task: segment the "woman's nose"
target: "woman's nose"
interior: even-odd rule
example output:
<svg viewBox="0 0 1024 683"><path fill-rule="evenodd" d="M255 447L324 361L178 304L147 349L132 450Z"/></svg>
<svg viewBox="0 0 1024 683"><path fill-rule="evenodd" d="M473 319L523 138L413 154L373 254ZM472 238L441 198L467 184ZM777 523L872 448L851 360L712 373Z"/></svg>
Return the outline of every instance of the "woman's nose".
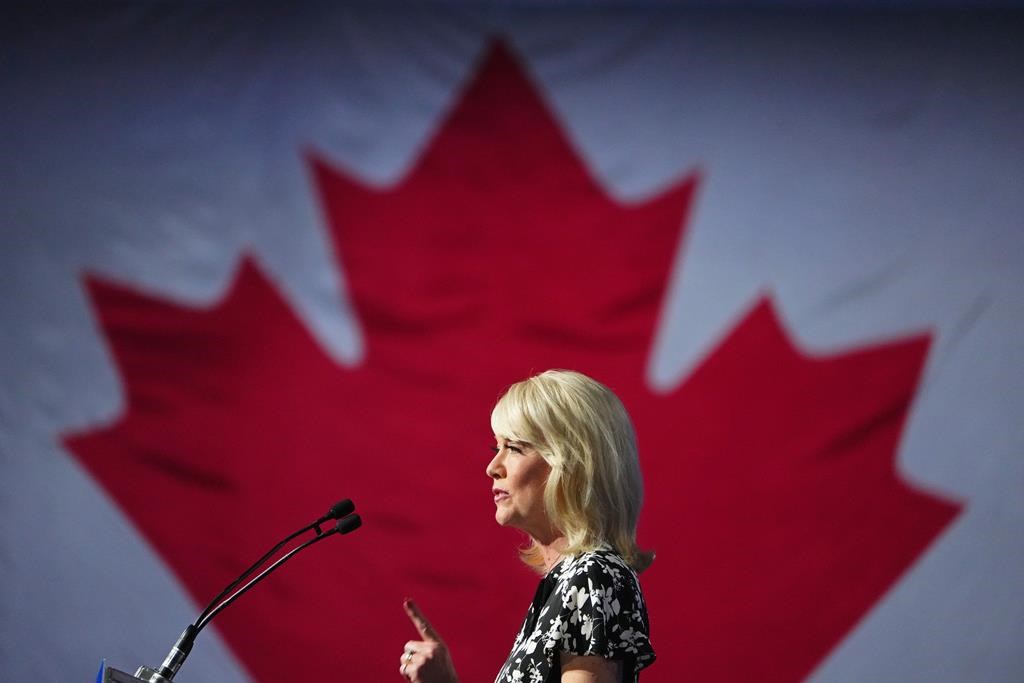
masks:
<svg viewBox="0 0 1024 683"><path fill-rule="evenodd" d="M488 476L494 479L500 478L500 471L501 461L503 457L503 451L499 451L492 459L487 466L485 471Z"/></svg>

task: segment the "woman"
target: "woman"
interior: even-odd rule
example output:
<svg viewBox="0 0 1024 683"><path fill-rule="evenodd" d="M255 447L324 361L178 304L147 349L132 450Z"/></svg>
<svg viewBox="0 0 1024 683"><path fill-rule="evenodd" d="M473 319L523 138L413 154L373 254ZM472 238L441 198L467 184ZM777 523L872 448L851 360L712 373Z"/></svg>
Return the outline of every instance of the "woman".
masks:
<svg viewBox="0 0 1024 683"><path fill-rule="evenodd" d="M485 471L492 480L497 523L526 531L531 543L521 553L523 561L544 575L508 658L495 683L614 683L638 681L639 672L656 658L648 638L649 628L646 607L635 575L649 565L654 556L636 547L635 531L642 500L642 484L633 425L619 399L605 386L577 372L552 370L512 385L493 409L490 422L496 439L495 454ZM452 683L458 679L446 646L413 602L403 605L423 640L407 642L401 658L401 674L414 683Z"/></svg>

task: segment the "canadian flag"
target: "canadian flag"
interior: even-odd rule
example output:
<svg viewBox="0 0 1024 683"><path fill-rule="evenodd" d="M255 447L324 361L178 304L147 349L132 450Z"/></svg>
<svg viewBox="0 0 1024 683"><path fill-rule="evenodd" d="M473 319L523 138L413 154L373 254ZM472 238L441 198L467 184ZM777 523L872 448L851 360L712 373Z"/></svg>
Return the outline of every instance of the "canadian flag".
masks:
<svg viewBox="0 0 1024 683"><path fill-rule="evenodd" d="M181 680L398 680L397 656L412 633L400 601L414 596L446 638L463 681L491 680L506 656L537 579L515 560L521 537L495 527L487 477L490 406L507 384L549 367L576 368L605 382L622 397L636 421L647 493L639 538L658 558L642 577L658 659L644 681L1018 681L1024 673L1024 495L1022 272L1024 261L1021 43L996 15L603 10L599 9L86 8L61 19L24 9L15 14L3 84L10 100L3 180L0 427L4 500L0 666L11 680L87 680L103 657L120 669L156 663L205 603L271 544L343 497L353 497L366 524L358 533L306 553L217 618L182 669Z"/></svg>

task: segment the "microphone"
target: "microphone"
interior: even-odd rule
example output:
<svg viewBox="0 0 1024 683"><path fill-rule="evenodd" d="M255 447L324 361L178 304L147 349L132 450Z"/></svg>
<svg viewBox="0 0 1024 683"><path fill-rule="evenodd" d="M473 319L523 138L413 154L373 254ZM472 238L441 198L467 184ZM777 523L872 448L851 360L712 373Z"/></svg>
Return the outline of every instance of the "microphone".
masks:
<svg viewBox="0 0 1024 683"><path fill-rule="evenodd" d="M241 574L237 579L230 584L210 602L194 623L199 624L216 605L236 587L282 548L287 543L310 530L315 529L318 537L322 534L319 526L328 520L343 518L352 513L355 509L354 503L349 499L343 499L332 505L324 516L294 532L282 540L261 557Z"/></svg>
<svg viewBox="0 0 1024 683"><path fill-rule="evenodd" d="M336 533L343 535L358 529L362 524L361 517L355 513L338 521L333 529L318 535L293 549L281 557L219 605L202 619L197 619L195 626L196 634L206 626L215 616L279 566L304 549Z"/></svg>
<svg viewBox="0 0 1024 683"><path fill-rule="evenodd" d="M157 670L142 665L134 675L148 683L170 683L184 662L191 650L198 633L218 614L256 584L300 551L335 534L344 535L356 530L363 524L360 516L353 513L355 507L351 500L345 499L333 504L326 514L314 522L291 534L272 548L230 584L206 607L193 624L187 626ZM283 555L239 589L229 596L232 591L292 539L306 532L315 529L316 535ZM325 532L320 528L321 524L334 519L338 520L334 527Z"/></svg>
<svg viewBox="0 0 1024 683"><path fill-rule="evenodd" d="M351 514L355 509L354 503L349 499L344 499L331 506L326 515L320 518L314 525L323 523L330 520L343 518Z"/></svg>

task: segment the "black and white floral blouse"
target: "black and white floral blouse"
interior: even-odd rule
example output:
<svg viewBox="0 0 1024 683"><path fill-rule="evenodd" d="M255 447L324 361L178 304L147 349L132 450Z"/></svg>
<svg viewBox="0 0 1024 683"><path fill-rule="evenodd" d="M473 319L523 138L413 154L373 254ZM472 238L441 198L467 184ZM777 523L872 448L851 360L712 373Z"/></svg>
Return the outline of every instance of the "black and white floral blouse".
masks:
<svg viewBox="0 0 1024 683"><path fill-rule="evenodd" d="M559 654L595 655L623 662L623 682L634 683L638 681L639 671L653 662L656 656L649 642L649 622L646 608L636 575L618 554L610 550L596 550L563 559L542 579L508 658L494 683L549 683L561 680Z"/></svg>

